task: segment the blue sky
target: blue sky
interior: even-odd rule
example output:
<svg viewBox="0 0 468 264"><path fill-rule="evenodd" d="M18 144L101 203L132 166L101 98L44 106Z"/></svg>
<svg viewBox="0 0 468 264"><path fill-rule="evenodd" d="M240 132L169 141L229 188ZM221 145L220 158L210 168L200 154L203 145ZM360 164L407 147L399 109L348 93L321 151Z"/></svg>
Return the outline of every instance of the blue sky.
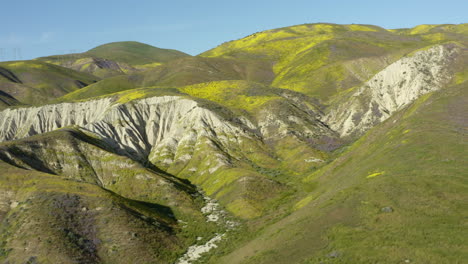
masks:
<svg viewBox="0 0 468 264"><path fill-rule="evenodd" d="M370 1L356 0L352 1L338 0L303 0L261 1L249 0L227 1L197 0L133 1L81 0L77 1L57 0L19 0L11 1L1 0L0 5L3 24L0 30L0 61L20 59L30 59L43 56L76 52L83 52L96 46L109 42L131 40L140 41L157 47L177 49L195 55L230 40L237 39L258 31L297 24L323 22L343 24L358 23L378 25L387 28L395 28L412 27L419 24L467 23L468 0L402 0Z"/></svg>

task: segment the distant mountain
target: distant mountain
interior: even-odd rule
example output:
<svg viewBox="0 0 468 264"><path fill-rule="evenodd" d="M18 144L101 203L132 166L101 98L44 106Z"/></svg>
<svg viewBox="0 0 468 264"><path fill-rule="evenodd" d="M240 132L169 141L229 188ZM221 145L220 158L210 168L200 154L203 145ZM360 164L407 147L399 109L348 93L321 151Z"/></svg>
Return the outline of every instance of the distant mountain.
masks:
<svg viewBox="0 0 468 264"><path fill-rule="evenodd" d="M79 71L90 73L103 78L137 71L143 69L152 68L164 63L177 59L191 56L182 52L175 50L157 48L147 44L131 41L117 42L105 44L94 48L86 52L73 54L59 55L38 58L38 60L60 65L69 68Z"/></svg>
<svg viewBox="0 0 468 264"><path fill-rule="evenodd" d="M156 86L169 87L175 87L207 82L213 81L230 80L245 80L266 83L270 83L273 75L269 66L263 63L252 61L248 63L234 59L193 57L188 57L168 62L153 69L108 78L78 91L65 95L62 99L66 101L90 98L136 88Z"/></svg>
<svg viewBox="0 0 468 264"><path fill-rule="evenodd" d="M297 263L464 263L467 247L463 230L467 212L467 164L468 48L467 25L421 25L414 28L389 30L371 25L306 24L259 32L238 40L226 42L195 57L134 42L110 43L80 54L46 57L31 61L0 63L0 161L0 261L14 263L241 263L248 264Z"/></svg>
<svg viewBox="0 0 468 264"><path fill-rule="evenodd" d="M85 52L87 54L102 58L126 63L133 66L157 63L164 63L176 59L189 56L188 54L176 50L156 48L150 45L132 41L127 41L125 42L116 42L102 45Z"/></svg>

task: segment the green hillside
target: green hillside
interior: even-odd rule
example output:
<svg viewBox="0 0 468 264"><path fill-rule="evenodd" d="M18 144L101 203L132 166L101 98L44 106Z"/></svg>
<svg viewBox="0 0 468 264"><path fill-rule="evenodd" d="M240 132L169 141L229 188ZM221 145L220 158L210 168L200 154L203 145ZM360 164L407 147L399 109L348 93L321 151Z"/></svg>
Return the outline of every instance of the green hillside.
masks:
<svg viewBox="0 0 468 264"><path fill-rule="evenodd" d="M466 43L467 39L463 32L465 24L438 26L445 33L436 38L421 29L424 25L416 27L410 35L410 29L400 30L387 30L379 27L368 25L306 24L259 32L242 39L227 42L196 57L180 59L157 66L153 69L140 73L136 73L133 82L126 77L117 77L114 81L123 83L115 86L103 83L93 88L93 96L135 88L155 86L180 86L211 81L226 80L245 80L258 82L281 88L297 91L319 99L325 104L337 94L361 84L393 62L419 49L430 45L452 41ZM90 98L77 95L85 91L77 93L76 98Z"/></svg>
<svg viewBox="0 0 468 264"><path fill-rule="evenodd" d="M272 84L277 87L298 91L321 99L325 101L338 92L351 88L367 80L390 63L419 48L435 43L453 40L467 41L463 31L466 25L450 26L456 34L442 35L438 37L432 37L416 29L413 34L397 34L379 27L367 25L305 24L295 26L258 32L245 38L224 43L213 49L203 53L199 56L210 57L221 57L262 60L272 64L275 77Z"/></svg>
<svg viewBox="0 0 468 264"><path fill-rule="evenodd" d="M463 115L467 109L467 82L440 92L425 96L386 122L373 129L355 143L341 150L336 160L303 178L304 185L314 185L313 191L305 191L291 207L285 217L252 235L247 233L239 233L239 241L235 248L230 244L225 245L231 252L224 257L218 258L215 253L210 263L403 263L407 260L416 263L462 263L467 256L466 237L460 230L467 215L466 207L467 165L464 159L467 147L466 119Z"/></svg>
<svg viewBox="0 0 468 264"><path fill-rule="evenodd" d="M126 41L122 42L117 42L105 44L94 48L86 52L86 54L102 58L126 63L134 66L155 63L164 63L179 58L185 57L190 55L176 50L156 48L150 45L133 41Z"/></svg>
<svg viewBox="0 0 468 264"><path fill-rule="evenodd" d="M58 65L79 71L89 73L101 78L106 78L153 68L170 61L181 58L189 57L189 55L176 50L162 49L142 43L130 41L124 42L117 42L101 45L83 53L68 54L43 57L38 58L38 60Z"/></svg>
<svg viewBox="0 0 468 264"><path fill-rule="evenodd" d="M299 25L257 32L244 38L227 42L196 56L135 42L116 42L103 45L83 53L44 57L29 61L0 62L0 263L171 263L175 264L388 263L464 263L468 257L468 241L465 232L468 216L467 114L468 98L468 24L421 25L406 29L386 29L372 25L319 23Z"/></svg>
<svg viewBox="0 0 468 264"><path fill-rule="evenodd" d="M49 102L55 98L59 97L71 92L75 91L99 80L99 78L89 74L79 72L52 64L36 61L16 61L12 62L0 62L0 90L9 94L21 102L28 104L39 104Z"/></svg>
<svg viewBox="0 0 468 264"><path fill-rule="evenodd" d="M178 59L145 71L121 76L117 76L105 79L90 86L68 94L62 98L65 101L89 98L113 93L136 88L157 86L166 87L176 87L213 81L230 80L246 80L265 83L270 83L273 75L269 66L263 63L254 61L247 63L232 59L216 58L189 57Z"/></svg>
<svg viewBox="0 0 468 264"><path fill-rule="evenodd" d="M13 106L19 105L22 104L13 97L7 93L0 91L0 110Z"/></svg>

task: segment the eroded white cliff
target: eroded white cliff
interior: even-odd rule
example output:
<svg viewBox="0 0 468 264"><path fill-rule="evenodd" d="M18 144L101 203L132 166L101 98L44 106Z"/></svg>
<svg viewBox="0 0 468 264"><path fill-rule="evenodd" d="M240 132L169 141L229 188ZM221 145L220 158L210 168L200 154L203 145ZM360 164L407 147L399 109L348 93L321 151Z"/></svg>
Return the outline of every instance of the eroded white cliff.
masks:
<svg viewBox="0 0 468 264"><path fill-rule="evenodd" d="M451 79L450 68L450 64L453 60L459 49L455 44L444 44L435 46L428 49L419 51L410 56L405 57L393 63L377 74L363 85L342 98L332 106L324 117L324 121L334 130L340 133L341 136L346 136L354 134L359 134L390 117L393 113L403 108L424 94L441 89Z"/></svg>
<svg viewBox="0 0 468 264"><path fill-rule="evenodd" d="M18 139L55 130L59 128L70 126L77 126L102 138L122 152L137 157L146 157L153 151L160 152L167 148L175 153L179 144L185 142L196 142L199 137L215 137L219 135L234 135L234 137L250 137L246 126L240 122L235 124L223 119L217 114L206 108L200 107L196 101L176 96L163 96L143 99L124 104L115 103L109 98L76 103L66 103L36 107L9 109L0 112L0 141L5 141Z"/></svg>

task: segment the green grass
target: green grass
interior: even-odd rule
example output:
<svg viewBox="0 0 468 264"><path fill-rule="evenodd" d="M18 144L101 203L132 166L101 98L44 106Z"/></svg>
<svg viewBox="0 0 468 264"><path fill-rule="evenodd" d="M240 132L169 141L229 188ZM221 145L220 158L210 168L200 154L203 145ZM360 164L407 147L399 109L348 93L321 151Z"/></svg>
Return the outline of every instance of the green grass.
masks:
<svg viewBox="0 0 468 264"><path fill-rule="evenodd" d="M102 45L94 48L86 52L82 53L59 55L38 58L36 61L40 61L58 65L79 71L91 74L100 78L107 78L119 75L133 73L138 71L151 69L170 61L190 56L182 52L175 50L157 48L150 45L132 41L127 41L123 42L115 42ZM109 60L104 62L104 66L98 62L103 60L101 59Z"/></svg>
<svg viewBox="0 0 468 264"><path fill-rule="evenodd" d="M129 89L153 86L177 87L214 81L235 80L247 80L296 91L318 98L325 103L338 93L361 84L392 62L413 51L426 46L448 41L463 41L462 35L454 32L462 32L463 25L440 27L442 31L422 34L405 34L399 31L391 32L375 26L362 25L307 24L255 33L242 39L225 43L196 57L182 57L159 64L161 62L148 62L139 66L152 65L146 72L131 74L129 78L120 76L87 89L93 92L82 91L81 99ZM121 49L133 54L135 49L146 53L146 48L137 48L140 44L124 42L105 45L96 50L112 52Z"/></svg>
<svg viewBox="0 0 468 264"><path fill-rule="evenodd" d="M10 153L7 160L11 163L35 170L28 170L17 168L0 161L0 191L9 195L0 197L0 204L10 204L9 199L18 200L20 206L13 211L0 206L0 221L4 221L0 228L0 260L7 260L15 262L24 262L23 258L37 256L40 261L56 261L62 263L71 263L75 261L93 261L98 256L103 262L118 263L126 263L133 259L142 262L173 262L187 247L195 242L197 237L216 232L218 227L213 224L205 223L204 217L199 211L201 204L201 198L191 197L194 191L193 187L169 175L146 168L129 158L112 153L113 149L100 139L71 128L67 128L17 141L7 142L0 144L0 159L6 159L4 153ZM48 171L53 174L42 173L37 170ZM184 222L177 223L176 218Z"/></svg>
<svg viewBox="0 0 468 264"><path fill-rule="evenodd" d="M179 238L168 230L178 227L174 220L169 218L150 205L126 199L94 185L72 181L59 176L18 169L0 162L2 172L0 176L1 190L8 190L12 195L11 199L17 201L18 206L5 213L2 209L0 218L2 222L0 229L0 260L16 263L25 263L34 256L40 262L70 263L95 261L99 259L105 262L127 262L135 260L146 262L169 262L175 260L177 255L183 252L185 246L183 238ZM155 251L146 251L142 249L150 245ZM159 226L152 225L151 221L160 222Z"/></svg>
<svg viewBox="0 0 468 264"><path fill-rule="evenodd" d="M21 103L9 94L2 91L0 91L0 110L6 109L6 108L14 106L21 105Z"/></svg>
<svg viewBox="0 0 468 264"><path fill-rule="evenodd" d="M256 83L241 81L218 81L216 82L211 82L192 85L179 88L181 92L186 93L192 96L209 100L223 105L229 108L235 108L245 110L252 112L268 102L282 98L270 90L267 86Z"/></svg>
<svg viewBox="0 0 468 264"><path fill-rule="evenodd" d="M5 219L0 228L0 261L25 262L35 254L41 262L48 256L55 262L92 261L94 251L86 248L90 236L103 240L97 251L103 262L171 262L199 237L223 231L213 224L205 224L203 216L198 213L202 198L191 196L194 190L188 181L199 186L243 224L202 261L208 263L400 263L409 260L413 263L461 263L468 256L467 241L461 230L465 227L466 209L467 166L462 158L466 153L466 74L466 54L451 65L455 77L445 90L424 95L405 109L371 130L360 139L334 151L320 147L330 140L338 145L344 143L323 127L329 138L304 133L307 128L318 132L318 122L312 112L319 113L343 94L347 94L390 63L417 50L448 41L464 43L467 25L424 25L411 29L388 30L367 25L306 24L256 33L242 39L225 43L195 58L133 42L123 42L104 45L72 58L81 63L91 55L125 62L146 71L107 78L79 90L54 82L52 88L37 81L25 98L40 99L59 88L68 93L56 101L77 101L108 96L122 104L154 96L175 95L197 101L199 106L214 112L224 122L238 122L235 117L244 116L254 123L269 115L284 123L289 133L281 134L280 126L252 132L252 137L222 133L215 136L197 136L194 143L178 142L177 150L154 148L145 163L157 166L145 167L131 158L118 155L98 137L62 130L0 145L0 152L7 149L18 165L39 170L46 168L55 175L20 169L0 162L0 193L8 194L0 197L0 220ZM51 73L81 78L83 74L37 61L2 63L22 80L39 72L46 72L51 80L59 80ZM7 93L29 89L27 85L8 81L4 75L2 81ZM94 213L93 218L79 210L84 206L90 208L105 207L113 210ZM175 217L190 224L177 224L167 213L172 210ZM21 207L9 209L10 199L18 200ZM53 205L63 209L56 218L52 217ZM71 56L49 58L60 63ZM79 216L80 220L70 221L69 213ZM164 158L175 159L173 164L163 163ZM64 206L61 201L73 201L72 206ZM205 131L190 132L211 134L211 126ZM160 187L160 180L171 183ZM67 164L61 168L53 164ZM188 155L189 159L177 160Z"/></svg>
<svg viewBox="0 0 468 264"><path fill-rule="evenodd" d="M124 63L137 67L145 68L154 66L159 63L165 63L171 60L191 56L176 50L159 48L146 44L134 41L123 41L121 42L116 42L104 44L94 48L86 52L82 53L59 55L38 58L38 60L44 61L56 64L60 64L72 62L77 62L94 57L101 58Z"/></svg>
<svg viewBox="0 0 468 264"><path fill-rule="evenodd" d="M132 81L131 77L125 75L108 78L95 83L76 91L67 94L56 100L59 101L68 101L81 100L110 94L131 89L138 88L134 81Z"/></svg>
<svg viewBox="0 0 468 264"><path fill-rule="evenodd" d="M79 72L55 65L38 61L17 61L13 62L1 62L0 67L12 72L19 81L15 83L0 75L1 90L16 98L20 102L28 104L43 104L51 101L56 98L77 90L86 85L96 82L99 78L89 74Z"/></svg>
<svg viewBox="0 0 468 264"><path fill-rule="evenodd" d="M257 60L272 63L275 76L272 84L276 87L298 91L321 99L325 102L336 93L358 85L386 66L406 53L430 43L438 43L431 38L422 43L420 38L403 37L399 35L378 27L365 25L305 24L255 33L245 38L228 42L221 45L200 55L206 57L238 58L245 60L254 58Z"/></svg>
<svg viewBox="0 0 468 264"><path fill-rule="evenodd" d="M131 41L126 41L122 42L115 42L102 45L94 48L86 52L86 54L102 58L126 63L135 66L144 65L157 62L161 63L180 58L189 56L189 55L179 51L168 49L157 48L147 44Z"/></svg>
<svg viewBox="0 0 468 264"><path fill-rule="evenodd" d="M167 63L146 71L120 76L110 77L84 88L66 95L60 100L67 101L90 98L127 90L138 88L158 86L167 88L172 87L180 87L189 85L214 81L235 80L246 80L256 82L267 83L271 82L270 68L266 65L260 62L250 62L246 63L241 61L232 59L216 58L188 57L172 61Z"/></svg>
<svg viewBox="0 0 468 264"><path fill-rule="evenodd" d="M257 232L254 238L245 239L233 252L232 246L225 249L232 252L221 258L213 258L212 263L314 263L399 263L408 259L416 263L462 263L468 252L465 236L459 232L464 226L463 219L466 215L464 205L467 183L466 172L468 168L462 157L466 151L465 129L461 117L466 110L466 83L422 99L369 132L346 150L334 161L311 174L303 183L315 183L316 187L298 199L290 215ZM328 257L331 252L339 252L339 258ZM394 212L384 212L380 209L390 206Z"/></svg>

